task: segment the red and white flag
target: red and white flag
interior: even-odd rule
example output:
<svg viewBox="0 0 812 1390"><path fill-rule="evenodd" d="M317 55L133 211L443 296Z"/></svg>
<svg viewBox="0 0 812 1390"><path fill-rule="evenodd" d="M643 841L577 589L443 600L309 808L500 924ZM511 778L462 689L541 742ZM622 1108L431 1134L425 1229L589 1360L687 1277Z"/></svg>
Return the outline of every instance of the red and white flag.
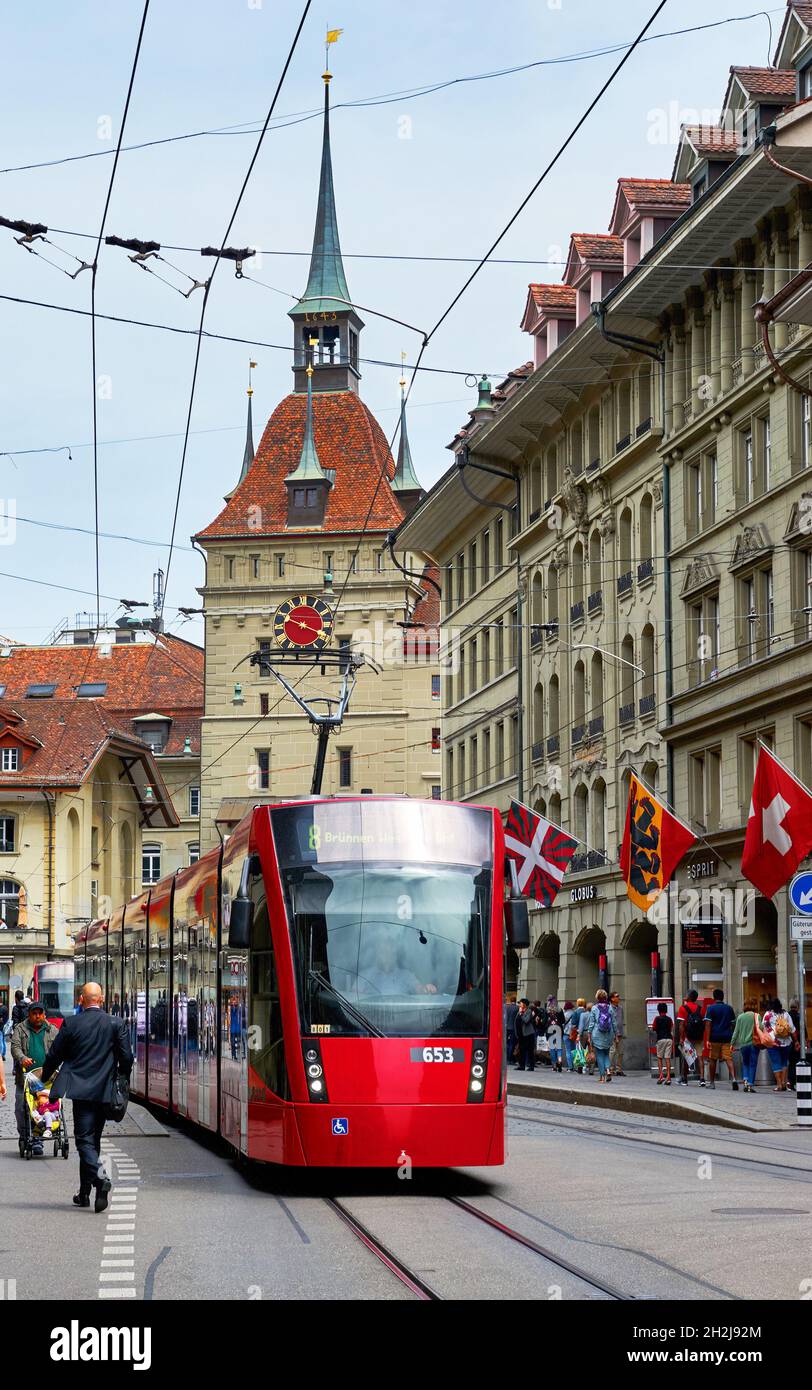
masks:
<svg viewBox="0 0 812 1390"><path fill-rule="evenodd" d="M550 907L560 887L578 842L567 835L558 827L532 812L520 803L511 801L505 829L505 852L517 863L517 880L520 893L545 907Z"/></svg>
<svg viewBox="0 0 812 1390"><path fill-rule="evenodd" d="M758 757L742 858L742 872L764 896L771 898L792 877L801 861L812 849L812 793L799 781L765 748L761 746Z"/></svg>

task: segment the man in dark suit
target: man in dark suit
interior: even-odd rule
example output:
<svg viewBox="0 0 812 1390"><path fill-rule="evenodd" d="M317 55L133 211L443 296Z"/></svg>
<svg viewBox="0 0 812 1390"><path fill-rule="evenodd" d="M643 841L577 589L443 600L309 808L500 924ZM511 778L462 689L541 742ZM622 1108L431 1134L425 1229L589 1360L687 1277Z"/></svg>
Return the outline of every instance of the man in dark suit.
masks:
<svg viewBox="0 0 812 1390"><path fill-rule="evenodd" d="M65 1020L46 1056L41 1077L45 1083L60 1068L51 1090L52 1099L70 1097L73 1107L74 1135L80 1161L80 1189L73 1199L76 1206L89 1207L91 1189L95 1189L94 1209L97 1213L107 1209L111 1180L100 1164L100 1143L106 1117L105 1105L110 1102L117 1071L129 1078L133 1063L133 1056L127 1028L121 1019L112 1017L103 1011L103 991L98 983L88 982L83 987L80 998L81 1012Z"/></svg>

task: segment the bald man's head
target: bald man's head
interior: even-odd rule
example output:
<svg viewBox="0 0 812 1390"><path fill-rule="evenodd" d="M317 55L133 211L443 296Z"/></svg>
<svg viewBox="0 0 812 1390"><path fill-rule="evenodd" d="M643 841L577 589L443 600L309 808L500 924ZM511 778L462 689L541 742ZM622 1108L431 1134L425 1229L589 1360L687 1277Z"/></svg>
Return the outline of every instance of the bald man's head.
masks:
<svg viewBox="0 0 812 1390"><path fill-rule="evenodd" d="M104 997L102 987L96 982L86 982L83 987L80 996L80 1002L83 1008L88 1008L101 1007Z"/></svg>

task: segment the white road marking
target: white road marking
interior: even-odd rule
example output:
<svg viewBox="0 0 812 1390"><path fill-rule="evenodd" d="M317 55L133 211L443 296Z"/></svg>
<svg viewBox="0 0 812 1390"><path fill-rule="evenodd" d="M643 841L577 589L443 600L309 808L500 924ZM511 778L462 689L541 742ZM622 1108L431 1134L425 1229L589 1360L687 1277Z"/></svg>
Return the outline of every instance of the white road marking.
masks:
<svg viewBox="0 0 812 1390"><path fill-rule="evenodd" d="M115 1177L116 1185L110 1195L107 1224L100 1264L98 1298L136 1298L134 1247L138 1189L136 1185L140 1180L140 1172L137 1164L115 1145L102 1141L102 1161L109 1176Z"/></svg>

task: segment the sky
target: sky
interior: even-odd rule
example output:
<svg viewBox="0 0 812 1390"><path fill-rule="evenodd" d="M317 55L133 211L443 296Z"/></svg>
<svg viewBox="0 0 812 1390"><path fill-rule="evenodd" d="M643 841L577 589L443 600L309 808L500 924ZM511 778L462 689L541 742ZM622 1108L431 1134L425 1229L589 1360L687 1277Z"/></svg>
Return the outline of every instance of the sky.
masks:
<svg viewBox="0 0 812 1390"><path fill-rule="evenodd" d="M243 455L248 361L253 357L255 444L272 410L292 387L289 307L306 283L319 174L325 29L341 26L343 36L330 51L333 161L339 229L353 300L427 331L436 322L622 55L572 56L633 40L655 7L655 0L517 0L504 12L479 0L417 0L402 8L345 0L314 0L234 226L229 244L262 248L241 281L221 262L209 298L205 329L260 345L204 340L166 596L166 626L192 641L202 641L202 619L183 620L177 609L198 606L204 565L188 539L214 518L238 476ZM486 264L431 342L409 399L412 458L426 487L452 462L446 447L475 401L474 378L484 371L495 381L531 356L530 340L519 329L529 281L560 281L571 231L607 231L618 177L671 177L680 123L718 116L731 64L766 65L781 25L783 4L756 15L745 0L669 0L650 34L732 20L716 28L647 42L637 50L494 255L530 264ZM220 132L121 153L105 232L187 248L220 245L300 17L302 0L151 0L123 145L201 131ZM0 299L0 635L41 643L63 619L95 609L91 332L89 317ZM67 7L17 6L5 20L0 98L0 216L44 223L51 243L35 248L73 273L91 253L100 225L144 0L75 0ZM120 617L119 598L151 601L154 571L166 565L194 360L195 336L99 320L96 331L100 531L134 538L101 541L101 612ZM130 262L125 251L102 246L97 272L96 312L196 330L202 290L184 296ZM390 437L396 428L401 354L414 363L421 334L365 313L360 355L395 365L362 364L361 393ZM15 244L13 232L0 228L0 295L90 311L91 272L70 277ZM164 250L165 257L193 281L210 273L198 250ZM421 97L412 89L532 63L525 71L454 84ZM159 273L188 290L191 280L153 261ZM381 104L342 108L341 103L386 97Z"/></svg>

